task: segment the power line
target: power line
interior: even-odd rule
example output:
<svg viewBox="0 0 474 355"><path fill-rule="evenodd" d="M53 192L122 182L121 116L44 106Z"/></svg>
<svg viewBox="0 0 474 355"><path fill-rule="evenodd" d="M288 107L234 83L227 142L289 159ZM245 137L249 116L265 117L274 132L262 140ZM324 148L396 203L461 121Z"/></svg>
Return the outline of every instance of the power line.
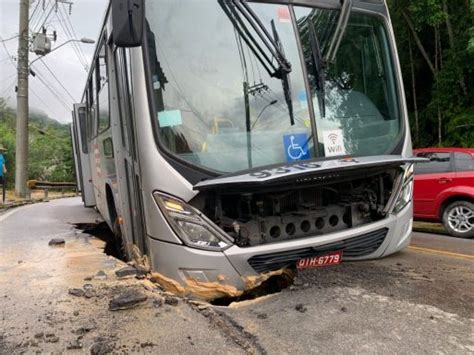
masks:
<svg viewBox="0 0 474 355"><path fill-rule="evenodd" d="M9 51L7 47L1 37L0 38L0 42L2 43L3 47L7 54L10 61L15 68L16 69L17 67L12 58L12 56Z"/></svg>
<svg viewBox="0 0 474 355"><path fill-rule="evenodd" d="M35 91L30 88L30 89L33 94L38 100L39 101L46 107L50 108L50 106L43 100L41 96L38 95Z"/></svg>
<svg viewBox="0 0 474 355"><path fill-rule="evenodd" d="M62 97L57 95L59 94L53 89L49 86L51 84L44 79L45 78L37 77L59 103L67 110L70 110L71 107L72 106L67 103L66 103Z"/></svg>
<svg viewBox="0 0 474 355"><path fill-rule="evenodd" d="M60 24L64 31L68 39L78 39L76 34L73 26L67 14L63 15L63 11L66 11L60 6L57 14L56 14ZM72 46L75 53L79 60L79 61L84 68L87 73L88 70L88 62L82 50L81 46L79 46L77 42L72 42Z"/></svg>
<svg viewBox="0 0 474 355"><path fill-rule="evenodd" d="M42 23L44 24L54 8L54 1L52 4L51 0L48 0L48 2L41 13L40 14L37 18L34 25L30 27L33 28L32 32L39 32L41 31ZM49 9L49 13L47 13L48 8L51 4L51 9Z"/></svg>
<svg viewBox="0 0 474 355"><path fill-rule="evenodd" d="M88 60L84 52L80 43L76 42L73 44L76 49L78 54L82 57L82 62L85 70L87 73L89 69ZM66 19L66 25L68 24L71 29L73 38L78 38L76 32L72 23L69 17L63 8L64 16Z"/></svg>
<svg viewBox="0 0 474 355"><path fill-rule="evenodd" d="M51 8L49 12L44 19L37 32L39 32L41 29L45 24L47 20L51 14L55 7L54 2L53 2L51 6Z"/></svg>
<svg viewBox="0 0 474 355"><path fill-rule="evenodd" d="M60 12L61 10L64 12L64 16L66 19L66 23L69 24L70 28L72 32L73 38L77 39L78 37L74 27L70 18L67 14L65 9L60 7ZM83 50L81 45L79 43L75 42L75 44L79 51L83 57L85 62L87 63L87 59L86 58Z"/></svg>
<svg viewBox="0 0 474 355"><path fill-rule="evenodd" d="M1 42L6 42L19 37L19 34L17 34L13 35L13 36L6 39L2 39Z"/></svg>
<svg viewBox="0 0 474 355"><path fill-rule="evenodd" d="M4 90L0 96L1 97L6 97L6 96L10 90L12 90L14 87L16 82L16 78L14 78L13 81L10 81L10 84L6 86L6 90Z"/></svg>
<svg viewBox="0 0 474 355"><path fill-rule="evenodd" d="M62 103L69 111L70 107L70 106L62 99L60 94L56 92L53 92L53 90L50 83L46 83L46 79L41 78L38 72L36 73L38 78L46 87L53 95L56 99ZM11 55L9 51L4 42L2 42L2 44L6 52L9 57L11 63L16 69L17 67L15 63L11 57ZM0 40L2 39L0 36ZM74 103L74 98L73 101Z"/></svg>
<svg viewBox="0 0 474 355"><path fill-rule="evenodd" d="M38 8L41 1L42 0L37 0L36 6L35 7L32 13L29 18L29 21L31 21L31 20L34 16Z"/></svg>
<svg viewBox="0 0 474 355"><path fill-rule="evenodd" d="M62 96L54 87L49 81L37 72L36 71L36 76L43 84L53 95L57 100L59 102L68 110L70 109L71 105L65 101L65 100Z"/></svg>
<svg viewBox="0 0 474 355"><path fill-rule="evenodd" d="M49 108L49 109L55 116L59 117L62 115L58 115L57 111L53 110L51 105L48 105L30 86L30 89L33 95L34 96L43 104L45 108Z"/></svg>
<svg viewBox="0 0 474 355"><path fill-rule="evenodd" d="M44 16L44 8L42 11L37 13L36 18L33 15L29 20L30 25L29 27L31 33L35 27L40 23L42 16Z"/></svg>
<svg viewBox="0 0 474 355"><path fill-rule="evenodd" d="M49 67L43 59L44 58L40 58L41 63L42 63L53 77L59 84L63 89L69 96L73 102L75 102L75 98L73 96L62 83L57 77L54 73Z"/></svg>
<svg viewBox="0 0 474 355"><path fill-rule="evenodd" d="M8 56L8 59L15 69L17 69L17 67L14 61L13 60L11 55L7 47L1 37L0 38L0 39L4 49L6 52ZM4 91L5 94L2 94L2 96L6 95L11 89L15 84L16 80L16 77L13 79L13 83L9 85L7 85L7 90ZM15 73L11 76L16 76L16 72Z"/></svg>
<svg viewBox="0 0 474 355"><path fill-rule="evenodd" d="M58 1L59 0L48 0L48 1L41 14L37 18L36 23L32 27L37 29L32 32L40 32L45 25L50 16L55 9L56 16L68 40L71 39L77 39L77 35L73 25L69 18L66 11L63 6L58 6ZM72 47L79 61L84 68L86 72L89 70L88 60L81 46L76 42L72 42ZM59 1L62 5L66 5L61 1ZM37 9L38 7L34 8Z"/></svg>
<svg viewBox="0 0 474 355"><path fill-rule="evenodd" d="M0 59L0 63L6 62L10 60L12 58L9 57L7 57L3 59Z"/></svg>

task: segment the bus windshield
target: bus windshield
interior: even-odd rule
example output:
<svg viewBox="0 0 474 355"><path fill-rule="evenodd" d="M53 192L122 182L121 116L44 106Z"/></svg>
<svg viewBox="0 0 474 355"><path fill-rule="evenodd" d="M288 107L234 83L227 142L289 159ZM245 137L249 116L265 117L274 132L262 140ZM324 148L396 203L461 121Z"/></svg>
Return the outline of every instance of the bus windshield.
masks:
<svg viewBox="0 0 474 355"><path fill-rule="evenodd" d="M377 17L352 11L334 63L322 63L323 76L316 72L311 44L310 25L323 54L329 45L340 11L263 3L247 3L262 27L257 29L247 22L245 16L235 17L235 13L221 4L226 1L210 0L170 0L161 2L146 2L147 27L147 48L155 111L154 117L160 145L170 153L194 165L218 172L234 172L268 165L335 156L390 154L399 141L401 129L395 78L387 35L382 21ZM282 62L287 63L289 68L283 77L279 71ZM272 45L266 47L262 33L267 34Z"/></svg>

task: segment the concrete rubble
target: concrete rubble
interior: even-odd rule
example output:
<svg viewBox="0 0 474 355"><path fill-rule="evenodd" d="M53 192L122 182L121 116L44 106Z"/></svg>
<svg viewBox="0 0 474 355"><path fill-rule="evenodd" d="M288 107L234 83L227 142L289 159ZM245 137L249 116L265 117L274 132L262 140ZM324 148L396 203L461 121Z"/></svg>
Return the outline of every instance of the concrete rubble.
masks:
<svg viewBox="0 0 474 355"><path fill-rule="evenodd" d="M135 267L131 266L127 266L115 271L115 276L116 274L117 278L122 279L135 277L137 274L137 270Z"/></svg>
<svg viewBox="0 0 474 355"><path fill-rule="evenodd" d="M128 309L133 308L146 301L148 296L138 291L134 290L128 290L114 298L109 302L109 310L114 311Z"/></svg>
<svg viewBox="0 0 474 355"><path fill-rule="evenodd" d="M102 270L98 271L92 278L94 280L106 280L107 278L107 274Z"/></svg>
<svg viewBox="0 0 474 355"><path fill-rule="evenodd" d="M49 246L64 246L65 242L65 239L61 238L52 238L48 243Z"/></svg>

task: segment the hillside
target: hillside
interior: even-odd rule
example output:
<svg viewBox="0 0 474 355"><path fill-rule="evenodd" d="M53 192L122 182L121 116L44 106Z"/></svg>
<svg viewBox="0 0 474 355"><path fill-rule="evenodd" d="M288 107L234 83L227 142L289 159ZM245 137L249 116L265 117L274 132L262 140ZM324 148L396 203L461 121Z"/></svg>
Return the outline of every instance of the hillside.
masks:
<svg viewBox="0 0 474 355"><path fill-rule="evenodd" d="M45 114L40 112L32 111L29 117L29 166L28 173L29 179L37 179L51 181L74 181L74 168L70 132L70 126L67 124L62 124L55 120L50 118ZM16 121L14 109L6 106L4 100L0 97L0 144L3 144L8 150L5 155L7 162L7 179L10 189L13 185L14 181L15 129Z"/></svg>

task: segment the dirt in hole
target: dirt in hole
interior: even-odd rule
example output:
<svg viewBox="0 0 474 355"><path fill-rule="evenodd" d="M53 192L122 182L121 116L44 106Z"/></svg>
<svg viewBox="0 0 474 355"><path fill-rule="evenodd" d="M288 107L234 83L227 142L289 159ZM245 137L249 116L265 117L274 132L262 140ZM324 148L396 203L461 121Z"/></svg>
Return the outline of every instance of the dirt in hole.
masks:
<svg viewBox="0 0 474 355"><path fill-rule="evenodd" d="M84 233L89 234L105 242L104 254L112 256L118 259L123 259L119 250L120 245L113 233L105 222L99 223L75 223L73 224L76 228Z"/></svg>
<svg viewBox="0 0 474 355"><path fill-rule="evenodd" d="M272 294L278 293L289 287L293 284L294 280L294 274L286 274L272 276L266 280L261 284L255 288L245 291L241 296L235 297L226 297L220 298L210 301L211 305L222 306L229 306L233 302L237 302L255 299L264 296Z"/></svg>

